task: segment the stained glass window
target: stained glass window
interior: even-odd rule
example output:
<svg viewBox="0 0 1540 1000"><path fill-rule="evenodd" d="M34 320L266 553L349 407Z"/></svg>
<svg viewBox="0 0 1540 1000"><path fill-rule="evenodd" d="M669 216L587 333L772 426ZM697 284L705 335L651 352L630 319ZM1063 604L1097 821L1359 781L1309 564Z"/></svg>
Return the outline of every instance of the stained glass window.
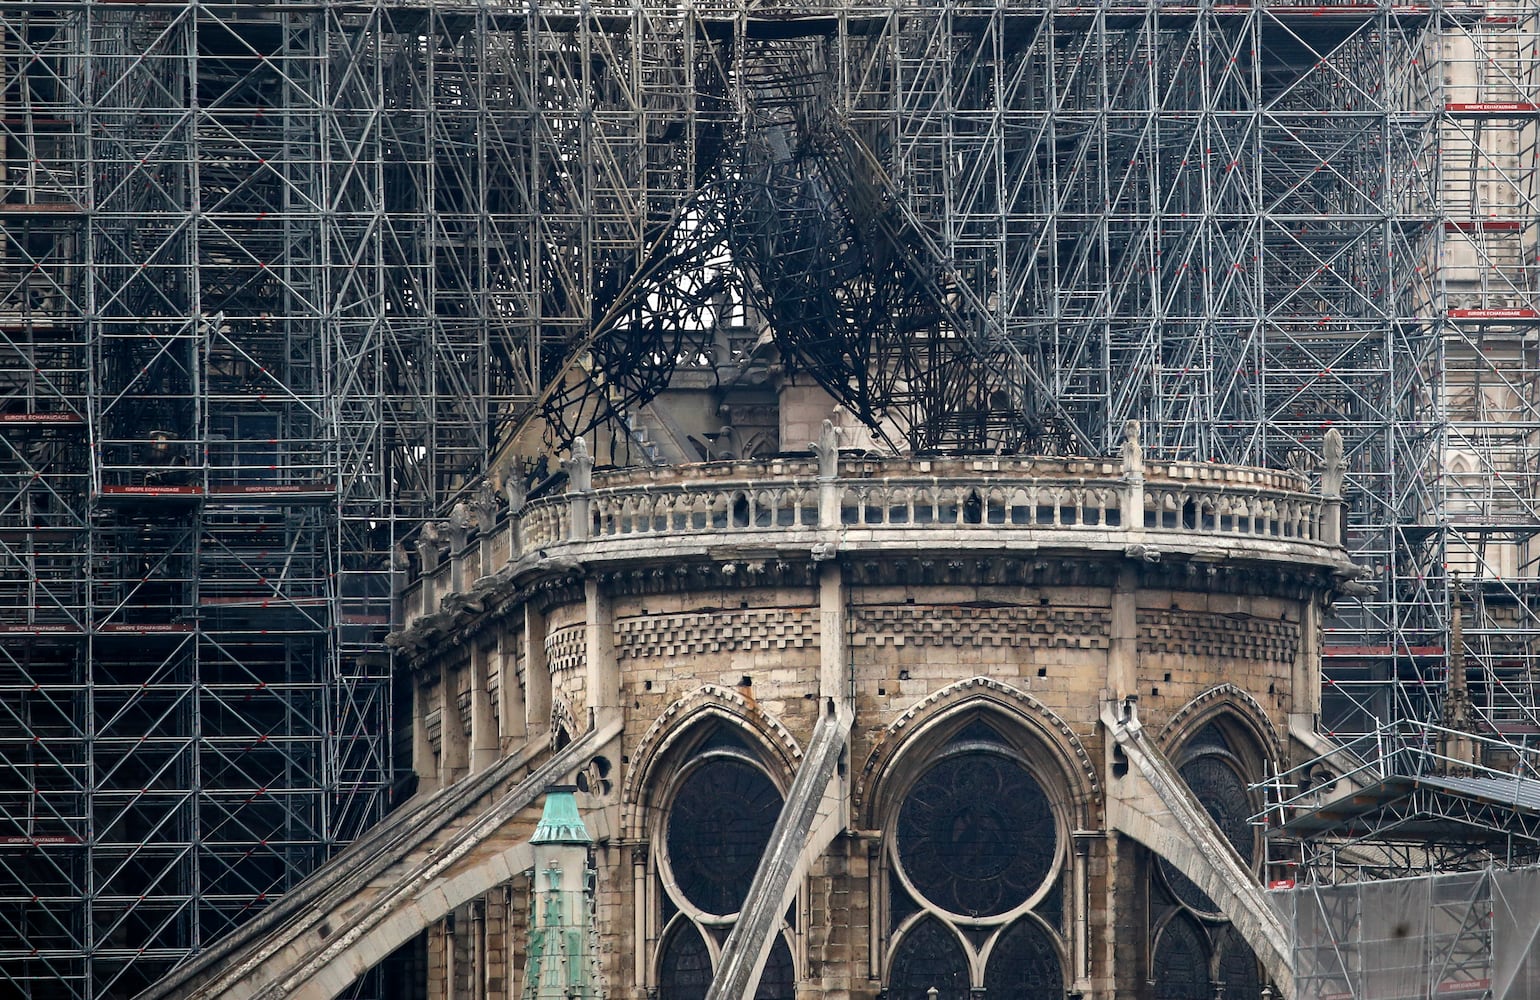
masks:
<svg viewBox="0 0 1540 1000"><path fill-rule="evenodd" d="M1257 961L1253 952L1232 927L1224 927L1216 936L1217 967L1218 981L1224 985L1226 998L1259 997L1262 984Z"/></svg>
<svg viewBox="0 0 1540 1000"><path fill-rule="evenodd" d="M1200 931L1191 919L1179 914L1162 931L1153 956L1153 976L1156 1000L1212 1000L1212 991L1208 971L1208 955L1206 945Z"/></svg>
<svg viewBox="0 0 1540 1000"><path fill-rule="evenodd" d="M1062 932L1064 924L1063 914L1064 904L1064 895L1062 877L1055 879L1049 891L1034 907L1034 911L1048 924Z"/></svg>
<svg viewBox="0 0 1540 1000"><path fill-rule="evenodd" d="M915 902L903 885L895 870L890 869L888 873L888 893L889 929L894 930L910 916L920 909L919 904Z"/></svg>
<svg viewBox="0 0 1540 1000"><path fill-rule="evenodd" d="M1240 856L1249 864L1255 860L1256 836L1249 819L1253 811L1245 783L1232 765L1222 755L1206 754L1188 761L1180 769L1180 774Z"/></svg>
<svg viewBox="0 0 1540 1000"><path fill-rule="evenodd" d="M1158 865L1165 883L1173 896L1194 910L1206 916L1219 916L1219 906L1190 879L1165 858L1161 856L1158 860Z"/></svg>
<svg viewBox="0 0 1540 1000"><path fill-rule="evenodd" d="M970 982L967 959L960 941L954 933L934 918L926 918L909 929L900 940L894 953L887 983L888 1000L927 1000L927 991L933 987L939 991L937 1000L969 1000Z"/></svg>
<svg viewBox="0 0 1540 1000"><path fill-rule="evenodd" d="M1039 925L1030 920L1019 920L1004 932L993 948L985 972L986 997L1016 1000L1062 1000L1064 993L1063 971L1059 955L1050 938Z"/></svg>
<svg viewBox="0 0 1540 1000"><path fill-rule="evenodd" d="M733 756L715 756L690 772L678 792L669 814L666 839L668 862L681 894L704 913L725 916L739 911L781 809L782 796L767 776L752 764Z"/></svg>
<svg viewBox="0 0 1540 1000"><path fill-rule="evenodd" d="M795 988L795 972L791 953L784 936L778 936L772 947L753 1000L794 1000Z"/></svg>
<svg viewBox="0 0 1540 1000"><path fill-rule="evenodd" d="M1055 864L1057 833L1053 811L1042 789L1023 764L1002 747L974 743L942 757L923 774L909 792L899 812L897 828L897 858L911 885L933 904L958 915L983 916L1003 914L1024 903L1040 886Z"/></svg>
<svg viewBox="0 0 1540 1000"><path fill-rule="evenodd" d="M1189 752L1197 748L1206 747L1216 748L1227 751L1231 747L1217 724L1209 722L1189 739L1187 745Z"/></svg>
<svg viewBox="0 0 1540 1000"><path fill-rule="evenodd" d="M659 1000L705 1000L712 978L712 970L710 956L705 942L692 923L681 921L675 925L664 945L659 967Z"/></svg>
<svg viewBox="0 0 1540 1000"><path fill-rule="evenodd" d="M1234 768L1222 754L1210 752L1191 758L1179 768L1179 772L1222 833L1248 865L1254 863L1256 851L1255 832L1249 821L1252 808L1246 785ZM1170 891L1185 904L1204 914L1218 915L1218 906L1189 879L1163 858L1158 862Z"/></svg>

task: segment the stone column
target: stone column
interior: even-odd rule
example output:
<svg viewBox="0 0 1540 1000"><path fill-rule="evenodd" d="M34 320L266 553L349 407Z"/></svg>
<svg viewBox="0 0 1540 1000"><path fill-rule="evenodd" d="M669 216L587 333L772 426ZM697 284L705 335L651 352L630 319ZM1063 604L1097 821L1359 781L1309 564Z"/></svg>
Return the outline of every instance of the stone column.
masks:
<svg viewBox="0 0 1540 1000"><path fill-rule="evenodd" d="M574 541L588 540L590 533L592 512L592 471L594 463L588 452L584 438L578 436L573 442L569 459L563 463L569 475L568 489L570 520L570 538Z"/></svg>
<svg viewBox="0 0 1540 1000"><path fill-rule="evenodd" d="M1346 468L1343 437L1338 429L1330 428L1323 437L1323 463L1321 481L1322 506L1321 517L1321 540L1327 544L1339 546L1342 542L1342 518L1343 514L1342 491Z"/></svg>
<svg viewBox="0 0 1540 1000"><path fill-rule="evenodd" d="M491 575L497 571L494 561L494 542L497 524L497 493L490 481L483 478L470 505L478 539L479 575L483 577Z"/></svg>
<svg viewBox="0 0 1540 1000"><path fill-rule="evenodd" d="M591 728L600 725L620 710L621 680L613 639L613 618L612 603L608 595L603 593L599 581L591 579L585 582L586 612L585 642L586 646L586 684Z"/></svg>
<svg viewBox="0 0 1540 1000"><path fill-rule="evenodd" d="M1316 728L1321 708L1321 652L1320 640L1322 607L1319 595L1309 595L1301 602L1300 639L1291 671L1291 714L1293 723L1309 731Z"/></svg>
<svg viewBox="0 0 1540 1000"><path fill-rule="evenodd" d="M825 419L822 424L819 441L809 443L818 459L819 527L823 529L834 529L840 527L840 501L837 483L839 458L838 443L838 432L831 420Z"/></svg>
<svg viewBox="0 0 1540 1000"><path fill-rule="evenodd" d="M486 910L484 898L469 903L469 912L471 927L469 992L473 1000L484 1000L487 996L487 941Z"/></svg>
<svg viewBox="0 0 1540 1000"><path fill-rule="evenodd" d="M500 632L495 657L496 669L499 673L499 716L500 724L499 743L501 752L510 752L524 742L528 730L524 694L518 674L516 654L508 646L509 640L505 632Z"/></svg>
<svg viewBox="0 0 1540 1000"><path fill-rule="evenodd" d="M633 935L632 959L633 995L642 997L649 979L650 959L654 952L655 934L652 925L652 907L648 905L649 865L649 844L644 841L633 844L631 851L633 907L632 917Z"/></svg>
<svg viewBox="0 0 1540 1000"><path fill-rule="evenodd" d="M1125 565L1120 571L1111 593L1111 633L1107 657L1107 690L1112 701L1120 703L1128 696L1138 694L1137 616L1138 572L1134 567Z"/></svg>
<svg viewBox="0 0 1540 1000"><path fill-rule="evenodd" d="M427 616L436 613L438 609L438 589L432 579L439 567L443 534L447 529L447 523L429 521L422 524L417 544L419 560L420 615Z"/></svg>
<svg viewBox="0 0 1540 1000"><path fill-rule="evenodd" d="M472 774L481 771L496 761L500 754L501 748L488 687L489 674L488 661L496 655L494 650L477 645L472 647L470 668L471 700L471 731L469 767Z"/></svg>
<svg viewBox="0 0 1540 1000"><path fill-rule="evenodd" d="M440 776L441 787L447 786L465 775L468 762L468 749L465 731L461 719L453 669L446 660L440 667L440 701L441 723Z"/></svg>
<svg viewBox="0 0 1540 1000"><path fill-rule="evenodd" d="M845 597L842 568L838 561L832 559L818 563L819 575L820 641L820 699L823 704L835 706L835 710L848 716L853 710L851 699L853 694L846 648L846 632Z"/></svg>
<svg viewBox="0 0 1540 1000"><path fill-rule="evenodd" d="M523 511L527 501L527 493L522 469L515 467L508 472L504 487L504 493L508 503L507 533L508 537L508 555L507 560L509 564L517 562L523 551L522 534L522 521Z"/></svg>
<svg viewBox="0 0 1540 1000"><path fill-rule="evenodd" d="M524 607L525 625L523 633L525 670L525 713L527 733L539 733L549 731L552 702L551 679L545 648L546 628L545 616L526 602Z"/></svg>
<svg viewBox="0 0 1540 1000"><path fill-rule="evenodd" d="M1139 421L1131 419L1125 422L1125 438L1122 450L1122 467L1124 484L1121 518L1121 524L1125 530L1141 530L1145 527L1144 495L1145 469L1141 438L1141 427Z"/></svg>
<svg viewBox="0 0 1540 1000"><path fill-rule="evenodd" d="M469 553L469 540L473 519L469 508L464 502L455 504L448 524L450 570L449 593L464 594L468 588L466 565Z"/></svg>
<svg viewBox="0 0 1540 1000"><path fill-rule="evenodd" d="M1074 831L1073 838L1071 912L1074 916L1071 931L1071 992L1085 997L1091 991L1090 970L1090 906L1089 871L1092 842L1100 837L1098 833L1087 831Z"/></svg>
<svg viewBox="0 0 1540 1000"><path fill-rule="evenodd" d="M413 696L413 727L412 740L413 768L417 776L419 792L433 792L440 787L438 766L434 759L428 728L427 719L432 703L428 688L411 677Z"/></svg>

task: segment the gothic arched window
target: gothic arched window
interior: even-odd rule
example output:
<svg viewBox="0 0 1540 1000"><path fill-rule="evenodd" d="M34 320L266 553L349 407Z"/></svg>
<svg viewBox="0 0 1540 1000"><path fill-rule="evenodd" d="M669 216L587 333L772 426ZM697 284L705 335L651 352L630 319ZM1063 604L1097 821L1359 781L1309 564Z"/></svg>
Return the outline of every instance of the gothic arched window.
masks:
<svg viewBox="0 0 1540 1000"><path fill-rule="evenodd" d="M984 976L986 996L997 998L1006 997L1026 1000L1062 998L1065 990L1062 966L1053 943L1041 925L1030 918L1022 918L1008 928L995 943L990 953Z"/></svg>
<svg viewBox="0 0 1540 1000"><path fill-rule="evenodd" d="M1064 994L1063 946L1053 926L1062 916L1061 872L1064 854L1059 811L1025 752L980 717L960 727L918 771L899 800L888 840L889 888L888 911L893 939L887 965L886 987L891 1000L925 1000L929 989L937 988L939 1000L965 1000L978 986L1014 1000L1060 1000Z"/></svg>
<svg viewBox="0 0 1540 1000"><path fill-rule="evenodd" d="M1241 859L1249 866L1255 866L1258 859L1257 834L1249 819L1255 812L1247 783L1241 772L1241 766L1217 727L1211 724L1194 736L1180 755L1179 773ZM1167 887L1175 898L1200 916L1217 919L1220 915L1218 906L1189 879L1162 857L1158 865Z"/></svg>
<svg viewBox="0 0 1540 1000"><path fill-rule="evenodd" d="M795 970L790 950L786 942L785 936L781 935L775 940L760 979L759 985L755 994L755 1000L780 1000L793 997L795 992Z"/></svg>
<svg viewBox="0 0 1540 1000"><path fill-rule="evenodd" d="M897 825L897 852L901 869L918 894L944 911L973 917L999 915L1020 907L1041 885L1055 862L1057 839L1054 816L1044 792L1023 763L1002 744L969 740L949 750L916 781L901 806Z"/></svg>
<svg viewBox="0 0 1540 1000"><path fill-rule="evenodd" d="M1215 984L1223 984L1227 996L1257 996L1263 980L1254 954L1228 923L1216 902L1164 857L1157 857L1158 878L1151 882L1151 905L1156 914L1165 913L1166 924L1151 948L1151 974L1157 1000L1184 1000L1211 997ZM1247 765L1234 746L1226 724L1216 720L1193 734L1176 754L1177 770L1215 825L1247 866L1254 869L1260 865L1260 844L1250 818L1256 810L1245 775L1260 768L1258 764Z"/></svg>
<svg viewBox="0 0 1540 1000"><path fill-rule="evenodd" d="M1156 1000L1211 1000L1213 994L1209 974L1208 951L1202 930L1185 914L1178 912L1162 931L1156 944L1152 964Z"/></svg>
<svg viewBox="0 0 1540 1000"><path fill-rule="evenodd" d="M938 1000L965 1000L969 997L970 975L968 959L960 940L954 931L933 917L925 917L908 929L894 950L887 982L889 1000L926 1000L930 988L939 989Z"/></svg>
<svg viewBox="0 0 1540 1000"><path fill-rule="evenodd" d="M1232 926L1224 926L1214 936L1214 946L1215 958L1213 964L1215 981L1225 987L1225 996L1233 998L1259 996L1262 984L1257 961L1253 952Z"/></svg>
<svg viewBox="0 0 1540 1000"><path fill-rule="evenodd" d="M668 816L666 843L668 862L680 895L702 913L724 917L739 911L783 804L781 794L762 770L743 758L724 754L711 756L690 771L679 788Z"/></svg>
<svg viewBox="0 0 1540 1000"><path fill-rule="evenodd" d="M659 992L661 1000L705 1000L712 980L712 961L705 940L691 921L676 920L665 941L659 960Z"/></svg>
<svg viewBox="0 0 1540 1000"><path fill-rule="evenodd" d="M655 964L659 1000L703 1000L713 979L714 957L721 949L742 906L782 808L783 795L741 738L726 726L720 726L694 747L692 755L679 769L663 807L659 843L660 912L667 925ZM793 1000L796 977L793 956L784 931L774 943L755 995L756 1000Z"/></svg>

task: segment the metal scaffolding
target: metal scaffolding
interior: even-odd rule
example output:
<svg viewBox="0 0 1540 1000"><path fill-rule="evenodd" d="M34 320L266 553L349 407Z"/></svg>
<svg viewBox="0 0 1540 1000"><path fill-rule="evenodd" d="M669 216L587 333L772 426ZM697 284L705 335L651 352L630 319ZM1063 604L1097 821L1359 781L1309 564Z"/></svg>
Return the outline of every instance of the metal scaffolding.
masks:
<svg viewBox="0 0 1540 1000"><path fill-rule="evenodd" d="M1324 998L1465 996L1475 998L1527 997L1536 993L1540 963L1533 945L1540 917L1535 891L1540 875L1540 796L1534 788L1538 753L1505 739L1477 737L1467 731L1402 720L1343 744L1325 772L1315 760L1262 783L1270 807L1255 819L1265 827L1270 847L1270 899L1291 932L1297 995ZM1501 760L1499 768L1472 761Z"/></svg>
<svg viewBox="0 0 1540 1000"><path fill-rule="evenodd" d="M1540 979L1532 943L1540 926L1534 893L1540 885L1540 872L1533 870L1486 870L1408 877L1374 882L1308 886L1275 895L1274 902L1293 934L1296 995L1306 1000L1363 1000L1398 997L1447 997L1474 1000L1514 1000L1535 995Z"/></svg>
<svg viewBox="0 0 1540 1000"><path fill-rule="evenodd" d="M957 3L752 14L699 30L731 41L730 81L743 117L725 181L732 258L792 367L802 367L890 442L914 450L1111 452L1130 417L1143 420L1146 449L1167 458L1318 468L1327 428L1346 438L1347 545L1364 572L1359 599L1342 603L1326 634L1325 728L1352 735L1394 718L1437 719L1448 674L1450 605L1459 598L1469 607L1465 661L1482 726L1523 743L1540 733L1536 711L1535 447L1540 225L1536 124L1540 66L1535 3L1478 4L1003 5Z"/></svg>
<svg viewBox="0 0 1540 1000"><path fill-rule="evenodd" d="M717 374L750 354L753 329L723 330L746 302L768 323L785 368L817 379L895 448L922 451L1113 451L1135 417L1153 457L1310 467L1333 426L1347 441L1347 544L1368 574L1327 630L1327 728L1364 733L1393 718L1437 719L1450 658L1450 603L1464 603L1467 682L1482 727L1520 742L1539 734L1540 551L1535 540L1540 312L1537 2L1184 4L1144 0L797 5L308 1L285 4L16 1L0 9L0 969L24 996L124 996L283 892L385 810L390 777L389 584L407 530L462 498L488 466L543 424L549 453L586 432L616 461L651 461L636 415L681 368Z"/></svg>
<svg viewBox="0 0 1540 1000"><path fill-rule="evenodd" d="M346 230L358 213L326 195L338 147L359 155L350 120L322 116L329 61L315 43L324 21L185 6L13 5L0 12L5 187L0 265L0 562L0 704L0 975L24 996L126 996L283 893L383 811L389 778L387 663L380 644L388 621L392 428L355 419L388 399L379 355L392 348L371 291L340 287L332 261L339 243L355 256L363 242ZM373 319L353 323L361 302Z"/></svg>

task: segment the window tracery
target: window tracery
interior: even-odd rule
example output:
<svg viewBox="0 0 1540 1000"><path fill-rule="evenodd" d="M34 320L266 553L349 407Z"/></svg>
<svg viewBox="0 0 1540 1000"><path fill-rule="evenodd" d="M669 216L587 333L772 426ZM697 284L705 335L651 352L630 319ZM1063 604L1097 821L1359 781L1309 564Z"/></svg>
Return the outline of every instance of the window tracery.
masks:
<svg viewBox="0 0 1540 1000"><path fill-rule="evenodd" d="M1187 915L1178 912L1162 930L1156 946L1152 964L1156 1000L1212 1000L1212 989L1209 977L1208 949L1201 928Z"/></svg>
<svg viewBox="0 0 1540 1000"><path fill-rule="evenodd" d="M1211 723L1189 740L1180 757L1179 773L1228 841L1248 867L1255 867L1259 861L1256 831L1248 818L1255 812L1247 783L1240 770L1240 764L1216 725ZM1219 907L1201 889L1167 860L1161 857L1158 864L1167 888L1176 899L1199 915L1215 919L1220 917Z"/></svg>
<svg viewBox="0 0 1540 1000"><path fill-rule="evenodd" d="M979 715L961 727L919 768L893 809L886 852L889 926L892 936L884 980L889 1000L925 1000L929 988L938 989L938 1000L965 1000L978 988L1000 991L995 995L1028 1000L1060 1000L1065 992L1064 944L1056 928L1063 911L1064 850L1061 812L1027 753Z"/></svg>
<svg viewBox="0 0 1540 1000"><path fill-rule="evenodd" d="M690 771L678 790L668 816L666 850L675 885L686 900L704 914L726 917L739 911L782 806L781 794L763 771L745 759L724 754L713 756Z"/></svg>
<svg viewBox="0 0 1540 1000"><path fill-rule="evenodd" d="M985 971L984 982L987 996L999 998L1022 998L1026 1000L1056 1000L1063 997L1065 988L1062 968L1052 943L1042 925L1025 916L1007 928L992 948Z"/></svg>
<svg viewBox="0 0 1540 1000"><path fill-rule="evenodd" d="M654 964L658 1000L704 1000L712 980L717 954L744 902L782 807L783 795L740 736L724 725L719 725L695 744L690 757L681 765L661 810L654 907L668 926ZM789 922L773 944L755 995L756 1000L793 1000L797 972L788 938Z"/></svg>
<svg viewBox="0 0 1540 1000"><path fill-rule="evenodd" d="M1215 958L1214 965L1215 981L1225 986L1225 997L1246 997L1259 996L1262 985L1262 979L1255 956L1233 927L1226 926L1215 932Z"/></svg>
<svg viewBox="0 0 1540 1000"><path fill-rule="evenodd" d="M900 808L897 827L897 860L911 885L928 901L948 912L975 917L1000 915L1021 906L1041 885L1056 860L1057 836L1053 814L1042 789L1023 764L999 744L969 741L951 750L916 781Z"/></svg>
<svg viewBox="0 0 1540 1000"><path fill-rule="evenodd" d="M659 961L659 993L661 1000L705 1000L712 978L712 959L703 936L690 920L676 920L661 949Z"/></svg>
<svg viewBox="0 0 1540 1000"><path fill-rule="evenodd" d="M795 971L792 956L784 935L780 935L774 942L755 994L755 1000L788 1000L795 995Z"/></svg>
<svg viewBox="0 0 1540 1000"><path fill-rule="evenodd" d="M957 934L934 917L923 917L903 935L894 951L887 980L888 1000L927 1000L928 990L934 988L939 991L937 1000L968 1000L971 975L967 955Z"/></svg>
<svg viewBox="0 0 1540 1000"><path fill-rule="evenodd" d="M1165 924L1151 948L1151 972L1156 1000L1210 1000L1216 984L1223 985L1227 996L1258 996L1263 980L1254 953L1228 923L1218 905L1191 880L1165 858L1157 857L1158 880L1152 876L1152 908L1157 915L1164 911ZM1245 774L1249 770L1223 727L1216 721L1193 733L1176 756L1179 773L1229 843L1250 869L1260 866L1260 844L1249 818L1255 811Z"/></svg>

